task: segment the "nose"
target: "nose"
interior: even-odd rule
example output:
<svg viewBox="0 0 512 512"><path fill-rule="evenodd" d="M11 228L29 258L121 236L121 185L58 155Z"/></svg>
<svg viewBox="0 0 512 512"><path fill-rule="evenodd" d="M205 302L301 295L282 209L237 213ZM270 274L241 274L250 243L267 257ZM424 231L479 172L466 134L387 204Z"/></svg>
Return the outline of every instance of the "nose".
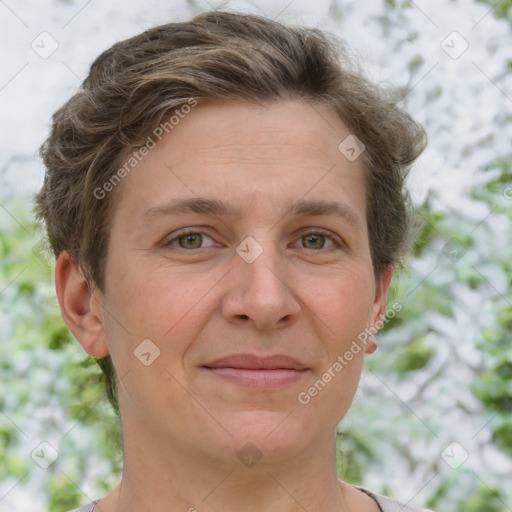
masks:
<svg viewBox="0 0 512 512"><path fill-rule="evenodd" d="M294 284L289 262L287 263L285 257L277 254L269 248L267 244L262 253L254 262L248 263L235 254L236 261L235 267L229 274L229 287L223 298L221 305L222 314L229 323L250 324L257 330L272 330L289 326L297 321L301 313L301 304L293 289Z"/></svg>

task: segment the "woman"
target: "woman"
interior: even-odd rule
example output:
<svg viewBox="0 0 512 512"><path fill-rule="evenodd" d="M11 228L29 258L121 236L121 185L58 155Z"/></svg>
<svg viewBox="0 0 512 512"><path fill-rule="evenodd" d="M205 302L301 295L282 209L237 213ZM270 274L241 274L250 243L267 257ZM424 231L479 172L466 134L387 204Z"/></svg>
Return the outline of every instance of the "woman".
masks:
<svg viewBox="0 0 512 512"><path fill-rule="evenodd" d="M112 47L95 60L81 90L55 114L51 134L41 150L48 174L37 198L37 215L45 222L56 258L56 292L66 325L89 355L102 360L111 399L120 412L124 452L123 481L103 497L78 509L83 512L258 510L293 511L411 511L418 510L343 481L336 476L335 444L336 428L350 406L359 381L364 356L376 350L375 334L386 319L386 300L393 270L408 244L410 219L403 183L408 167L424 149L424 130L383 93L340 60L341 46L317 30L288 27L258 16L211 11L185 23L162 25Z"/></svg>

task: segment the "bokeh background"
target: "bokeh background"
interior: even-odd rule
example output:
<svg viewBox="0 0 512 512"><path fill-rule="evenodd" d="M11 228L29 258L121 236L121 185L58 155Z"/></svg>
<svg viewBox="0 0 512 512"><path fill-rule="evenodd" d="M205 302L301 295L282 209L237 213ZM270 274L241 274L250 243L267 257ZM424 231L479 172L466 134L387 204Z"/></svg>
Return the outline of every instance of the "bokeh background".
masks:
<svg viewBox="0 0 512 512"><path fill-rule="evenodd" d="M79 86L95 56L115 42L161 23L186 20L196 13L217 8L262 14L290 24L306 24L336 33L347 41L366 74L381 85L399 88L404 106L427 128L429 147L410 172L408 183L423 224L407 268L395 278L389 304L398 301L404 307L380 335L380 349L368 359L354 405L339 427L338 470L344 480L442 512L512 512L512 300L511 291L512 229L512 10L510 0L493 1L403 0L283 0L220 2L216 0L31 0L0 0L0 346L0 512L63 512L104 494L119 481L122 468L120 433L117 420L105 398L99 367L71 337L60 317L54 291L53 262L42 231L34 224L31 201L45 173L36 151L47 134L51 115Z"/></svg>

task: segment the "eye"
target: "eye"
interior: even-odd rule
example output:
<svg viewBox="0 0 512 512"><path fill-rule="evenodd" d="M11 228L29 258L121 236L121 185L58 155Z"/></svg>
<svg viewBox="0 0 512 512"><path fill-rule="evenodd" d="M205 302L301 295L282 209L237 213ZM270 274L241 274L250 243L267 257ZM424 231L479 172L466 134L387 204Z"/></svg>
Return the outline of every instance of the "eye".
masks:
<svg viewBox="0 0 512 512"><path fill-rule="evenodd" d="M317 231L310 231L310 232L303 234L300 240L302 242L306 249L311 249L315 250L332 248L333 247L342 247L342 242L336 236ZM330 246L326 247L325 246L326 241L330 241Z"/></svg>
<svg viewBox="0 0 512 512"><path fill-rule="evenodd" d="M207 239L213 242L213 240L207 235L201 232L187 231L173 238L164 244L167 247L175 247L190 250L198 249L203 248L202 244L205 239Z"/></svg>

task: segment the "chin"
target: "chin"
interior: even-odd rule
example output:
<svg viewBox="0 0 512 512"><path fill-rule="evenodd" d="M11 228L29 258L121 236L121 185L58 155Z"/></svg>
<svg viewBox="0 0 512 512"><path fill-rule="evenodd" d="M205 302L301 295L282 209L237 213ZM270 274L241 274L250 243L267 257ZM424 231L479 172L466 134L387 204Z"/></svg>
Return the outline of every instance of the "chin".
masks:
<svg viewBox="0 0 512 512"><path fill-rule="evenodd" d="M229 418L223 418L221 423L232 437L223 436L220 448L223 456L235 461L237 465L246 458L258 459L262 465L282 463L303 452L310 444L314 442L311 418L300 418L291 410L286 411L252 411L232 413ZM215 439L210 442L215 445Z"/></svg>

